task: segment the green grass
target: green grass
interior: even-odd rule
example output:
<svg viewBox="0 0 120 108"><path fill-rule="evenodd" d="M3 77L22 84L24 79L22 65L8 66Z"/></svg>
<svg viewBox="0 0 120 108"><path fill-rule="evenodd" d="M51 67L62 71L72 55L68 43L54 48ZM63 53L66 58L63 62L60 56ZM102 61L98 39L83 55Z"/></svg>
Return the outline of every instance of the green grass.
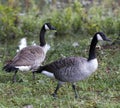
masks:
<svg viewBox="0 0 120 108"><path fill-rule="evenodd" d="M79 96L78 100L74 98L74 93L70 84L68 83L62 86L58 92L58 97L59 98L55 99L50 95L54 92L57 82L56 80L48 78L45 76L40 74L36 74L36 79L34 82L32 79L32 73L28 72L29 73L24 73L18 72L17 77L18 82L13 84L12 84L11 80L13 75L13 73L6 73L0 69L0 108L22 108L22 107L27 105L31 105L35 108L119 108L120 106L120 53L119 55L120 46L118 45L109 45L102 47L101 51L97 49L97 57L99 62L99 66L98 70L94 73L87 79L83 81L80 81L76 83ZM51 50L47 53L47 57L44 63L45 64L55 60L63 56L82 56L87 57L88 55L88 50L90 42L89 37L81 38L79 37L81 36L67 36L61 37L51 38L48 36L46 36L47 42L51 44ZM6 59L9 58L13 57L15 53L15 46L10 45L9 47L14 50L13 51L8 48L9 49L11 53L6 52L6 54L2 48L1 49L2 53L7 55L2 56L2 58L0 58L0 67L2 67ZM80 44L79 45L78 47L74 48L71 44L76 41ZM23 82L19 82L22 78ZM11 57L8 57L8 55L11 56Z"/></svg>

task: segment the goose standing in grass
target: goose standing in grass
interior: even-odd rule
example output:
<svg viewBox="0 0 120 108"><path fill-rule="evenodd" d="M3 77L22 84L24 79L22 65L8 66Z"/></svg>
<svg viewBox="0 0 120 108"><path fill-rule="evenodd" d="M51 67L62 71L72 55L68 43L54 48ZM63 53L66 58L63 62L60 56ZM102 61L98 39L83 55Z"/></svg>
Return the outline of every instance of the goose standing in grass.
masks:
<svg viewBox="0 0 120 108"><path fill-rule="evenodd" d="M44 60L49 46L46 44L44 34L45 36L45 32L48 30L57 30L49 23L45 23L42 27L40 33L40 45L30 46L28 46L19 51L15 57L14 56L13 60L6 64L3 68L3 70L7 71L5 72L10 72L14 71L15 73L13 77L13 82L16 82L16 73L19 71L17 70L24 71L30 71L30 69L33 73L33 79L35 79L34 70L36 70L41 64Z"/></svg>
<svg viewBox="0 0 120 108"><path fill-rule="evenodd" d="M76 89L75 82L80 81L78 80L83 80L90 76L92 73L96 71L98 67L98 63L95 52L96 45L98 41L109 41L105 35L101 32L97 32L94 36L91 42L89 53L89 57L88 58L78 57L71 57L63 58L46 65L42 66L40 66L36 72L39 73L45 74L46 75L50 77L55 77L58 81L57 87L56 88L53 94L54 97L56 97L58 89L62 86L61 85L65 83L66 82L70 82L72 85L72 87L75 93L75 97L77 98L78 97Z"/></svg>

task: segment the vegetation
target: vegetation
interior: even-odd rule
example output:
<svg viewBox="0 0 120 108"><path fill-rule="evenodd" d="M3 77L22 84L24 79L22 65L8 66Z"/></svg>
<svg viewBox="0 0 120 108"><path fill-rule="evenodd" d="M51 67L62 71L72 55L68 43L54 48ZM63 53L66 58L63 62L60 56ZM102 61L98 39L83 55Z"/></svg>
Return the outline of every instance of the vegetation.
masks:
<svg viewBox="0 0 120 108"><path fill-rule="evenodd" d="M1 3L0 6L0 33L1 36L0 40L6 40L6 37L10 39L25 36L36 36L38 33L41 26L44 22L51 22L57 29L58 34L72 34L76 33L89 34L91 35L97 31L103 31L108 34L120 35L120 18L119 20L120 15L120 9L119 2L117 1L110 1L98 2L93 2L87 5L83 5L82 3L77 0L76 0L72 3L69 3L69 5L66 5L62 8L58 8L52 5L50 5L46 4L43 9L39 9L37 4L32 0L28 2L26 2L26 9L27 12L24 11L22 6L16 5L20 3L16 1L9 1L9 5L4 3L3 6Z"/></svg>
<svg viewBox="0 0 120 108"><path fill-rule="evenodd" d="M57 99L55 99L51 96L56 86L57 82L53 79L48 78L45 76L37 73L35 82L33 82L32 77L32 73L24 73L18 72L18 77L17 75L18 82L14 84L11 83L11 79L14 73L6 73L1 70L6 60L10 60L15 54L18 40L23 37L27 37L28 43L29 45L34 39L37 44L39 32L41 27L44 22L51 22L57 29L57 36L53 36L54 34L49 35L49 32L46 37L47 42L51 45L51 50L47 53L47 57L44 63L45 64L55 60L61 57L76 56L83 56L87 58L90 41L90 37L94 35L95 32L99 31L103 31L112 41L119 40L120 30L120 16L119 1L105 0L101 2L93 2L89 4L84 5L76 0L72 3L67 3L59 8L55 5L56 1L53 5L45 4L43 8L37 8L40 7L36 4L40 4L35 0L25 0L30 1L31 5L29 7L26 2L25 7L20 6L19 1L9 0L9 2L1 2L4 0L1 0L0 9L0 71L0 108L21 108L29 105L35 108L90 108L120 108L120 57L119 50L120 52L120 47L119 43L115 44L111 42L110 44L106 44L98 43L102 46L101 49L97 49L97 56L99 63L99 67L97 71L91 76L87 79L83 81L79 81L77 84L77 89L80 97L77 99L74 98L74 93L70 84L66 84L59 90ZM78 46L74 46L73 43L78 43ZM16 4L14 7L14 3Z"/></svg>

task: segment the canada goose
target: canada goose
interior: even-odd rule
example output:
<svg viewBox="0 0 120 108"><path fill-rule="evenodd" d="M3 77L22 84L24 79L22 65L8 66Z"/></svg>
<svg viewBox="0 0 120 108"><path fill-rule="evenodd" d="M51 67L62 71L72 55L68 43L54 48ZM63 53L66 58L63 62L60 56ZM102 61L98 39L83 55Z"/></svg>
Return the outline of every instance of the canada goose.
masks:
<svg viewBox="0 0 120 108"><path fill-rule="evenodd" d="M54 98L55 97L57 96L57 92L58 90L61 86L63 84L66 82L68 82L72 83L72 87L75 93L75 97L77 98L78 97L76 89L75 82L80 81L78 80L83 80L88 77L94 72L96 71L98 66L98 62L96 57L95 50L96 45L99 40L104 41L111 41L101 32L97 32L94 36L91 42L89 53L89 56L87 60L87 58L79 57L71 57L63 58L46 65L42 66L40 66L36 72L39 73L41 73L46 75L50 77L55 77L58 81L58 83L56 88L53 94Z"/></svg>
<svg viewBox="0 0 120 108"><path fill-rule="evenodd" d="M8 72L14 71L15 73L13 77L13 82L17 81L16 80L16 74L18 70L23 71L27 71L31 70L33 73L33 79L35 79L34 70L36 70L41 64L44 60L46 55L46 53L48 49L48 45L46 44L44 36L46 31L49 30L57 30L49 23L45 23L42 27L40 33L40 45L33 46L29 46L24 48L17 53L17 54L13 59L13 60L6 64L3 68L3 70L7 71Z"/></svg>

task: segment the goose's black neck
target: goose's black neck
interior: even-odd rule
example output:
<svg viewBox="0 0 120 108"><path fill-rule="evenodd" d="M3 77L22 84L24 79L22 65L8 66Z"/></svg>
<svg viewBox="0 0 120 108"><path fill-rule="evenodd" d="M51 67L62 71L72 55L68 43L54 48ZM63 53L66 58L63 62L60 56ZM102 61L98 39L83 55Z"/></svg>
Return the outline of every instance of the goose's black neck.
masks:
<svg viewBox="0 0 120 108"><path fill-rule="evenodd" d="M98 42L97 37L96 35L95 35L92 40L91 43L89 53L88 61L92 60L92 59L96 58L95 50L97 42Z"/></svg>
<svg viewBox="0 0 120 108"><path fill-rule="evenodd" d="M40 34L40 46L45 46L46 42L45 41L45 34L46 30L44 29L44 25L41 29Z"/></svg>

